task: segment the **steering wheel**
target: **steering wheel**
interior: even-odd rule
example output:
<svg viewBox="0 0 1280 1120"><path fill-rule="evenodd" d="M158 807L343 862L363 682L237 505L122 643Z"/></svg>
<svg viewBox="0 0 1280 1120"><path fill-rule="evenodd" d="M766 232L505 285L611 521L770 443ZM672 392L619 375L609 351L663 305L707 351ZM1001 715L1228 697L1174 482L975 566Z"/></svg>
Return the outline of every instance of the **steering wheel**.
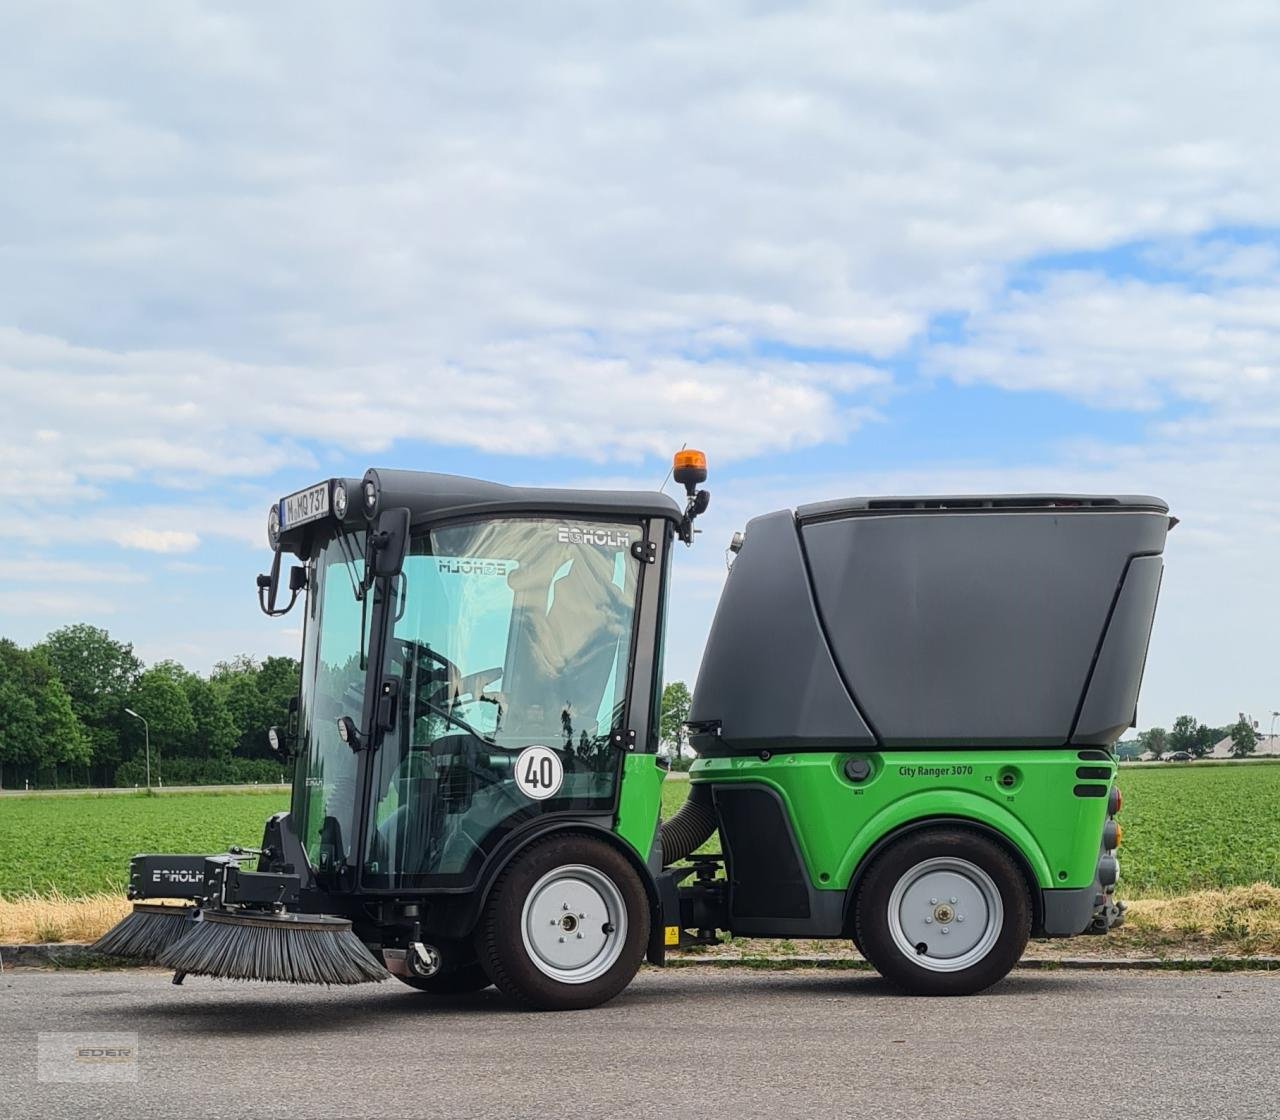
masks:
<svg viewBox="0 0 1280 1120"><path fill-rule="evenodd" d="M439 667L424 674L425 679L420 688L430 690L427 699L432 703L442 706L441 701L458 694L462 691L463 678L457 666L445 656L418 642L408 641L404 643L406 652L406 662L414 658L435 663ZM415 711L415 718L419 713Z"/></svg>

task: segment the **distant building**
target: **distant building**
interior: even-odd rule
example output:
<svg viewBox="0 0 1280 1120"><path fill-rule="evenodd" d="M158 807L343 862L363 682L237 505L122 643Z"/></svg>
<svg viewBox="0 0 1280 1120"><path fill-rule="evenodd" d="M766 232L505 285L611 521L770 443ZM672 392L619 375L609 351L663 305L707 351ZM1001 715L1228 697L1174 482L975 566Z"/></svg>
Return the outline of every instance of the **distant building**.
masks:
<svg viewBox="0 0 1280 1120"><path fill-rule="evenodd" d="M1249 757L1280 757L1280 733L1274 736L1260 733L1255 749ZM1217 742L1206 757L1218 759L1232 758L1232 739L1228 736Z"/></svg>

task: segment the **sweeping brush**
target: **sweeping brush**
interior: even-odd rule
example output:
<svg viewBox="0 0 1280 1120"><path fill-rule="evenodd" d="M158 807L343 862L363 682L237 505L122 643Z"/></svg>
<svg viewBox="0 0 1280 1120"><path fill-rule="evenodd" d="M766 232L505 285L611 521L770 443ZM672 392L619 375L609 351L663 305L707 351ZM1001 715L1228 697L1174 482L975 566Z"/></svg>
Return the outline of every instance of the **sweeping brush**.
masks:
<svg viewBox="0 0 1280 1120"><path fill-rule="evenodd" d="M178 973L237 979L327 984L350 984L381 981L391 977L353 932L350 921L330 916L217 910L203 910L187 935L160 955L158 963Z"/></svg>
<svg viewBox="0 0 1280 1120"><path fill-rule="evenodd" d="M165 950L185 937L194 925L195 907L137 903L131 913L95 942L89 949L93 952L139 961L152 962Z"/></svg>

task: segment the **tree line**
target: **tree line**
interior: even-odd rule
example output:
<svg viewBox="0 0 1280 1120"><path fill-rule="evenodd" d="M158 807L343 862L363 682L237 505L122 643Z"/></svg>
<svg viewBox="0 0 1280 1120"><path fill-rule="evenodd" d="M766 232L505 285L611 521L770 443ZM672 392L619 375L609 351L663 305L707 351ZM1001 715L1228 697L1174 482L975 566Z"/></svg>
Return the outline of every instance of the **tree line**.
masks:
<svg viewBox="0 0 1280 1120"><path fill-rule="evenodd" d="M1175 721L1172 728L1154 727L1139 734L1136 745L1139 753L1149 753L1156 761L1167 755L1183 752L1193 758L1204 758L1222 739L1231 739L1231 757L1244 758L1254 753L1260 739L1256 722L1241 713L1238 720L1229 726L1218 728L1209 727L1190 715L1181 715Z"/></svg>
<svg viewBox="0 0 1280 1120"><path fill-rule="evenodd" d="M282 767L268 747L267 728L286 723L289 701L298 693L299 665L292 657L269 657L260 662L245 655L219 663L204 677L169 659L146 667L127 642L115 641L106 630L80 623L56 630L29 649L0 638L0 787L115 786L141 785L145 779L145 746L149 727L152 784L181 785L281 780Z"/></svg>

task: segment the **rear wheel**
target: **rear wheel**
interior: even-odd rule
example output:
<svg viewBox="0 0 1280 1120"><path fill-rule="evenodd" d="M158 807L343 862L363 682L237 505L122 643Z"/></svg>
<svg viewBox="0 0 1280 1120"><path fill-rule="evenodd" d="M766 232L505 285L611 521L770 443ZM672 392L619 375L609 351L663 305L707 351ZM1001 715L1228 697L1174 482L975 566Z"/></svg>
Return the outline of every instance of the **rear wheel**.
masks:
<svg viewBox="0 0 1280 1120"><path fill-rule="evenodd" d="M631 981L642 962L649 935L649 907L642 881L625 857L606 842L572 833L539 842L517 856L495 884L486 907L477 942L481 963L499 989L525 1006L545 1011L590 1008L611 999Z"/></svg>
<svg viewBox="0 0 1280 1120"><path fill-rule="evenodd" d="M492 982L489 976L478 962L471 962L450 970L444 970L430 977L398 977L402 982L416 990L437 995L456 995L477 992L489 986Z"/></svg>
<svg viewBox="0 0 1280 1120"><path fill-rule="evenodd" d="M999 845L972 831L938 828L909 835L878 856L860 885L855 908L855 938L864 954L884 977L911 994L961 995L979 992L1003 978L1020 958L1030 935L1031 903L1027 882L1010 855Z"/></svg>

